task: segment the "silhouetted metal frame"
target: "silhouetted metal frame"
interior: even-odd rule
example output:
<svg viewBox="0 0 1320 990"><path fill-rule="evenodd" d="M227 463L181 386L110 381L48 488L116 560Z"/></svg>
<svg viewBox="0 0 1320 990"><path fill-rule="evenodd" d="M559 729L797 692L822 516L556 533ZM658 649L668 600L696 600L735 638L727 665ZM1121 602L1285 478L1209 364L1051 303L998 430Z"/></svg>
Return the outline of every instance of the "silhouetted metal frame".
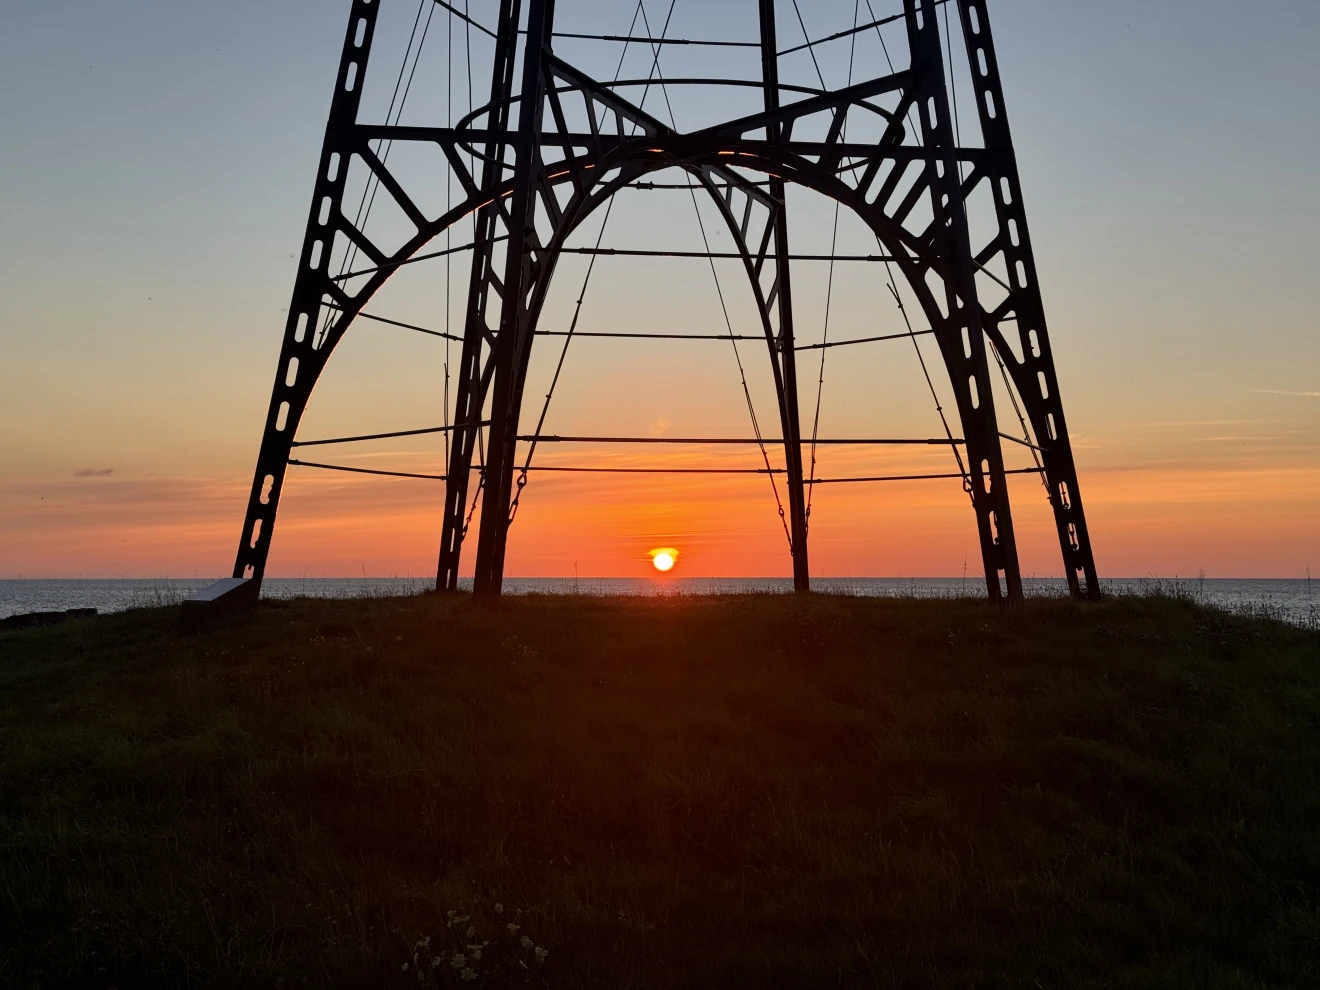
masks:
<svg viewBox="0 0 1320 990"><path fill-rule="evenodd" d="M838 201L868 225L904 276L930 323L952 383L968 453L968 472L990 598L1020 601L1021 581L986 350L987 337L1003 357L1036 432L1073 595L1097 598L1098 584L1049 346L984 0L958 0L987 148L959 149L954 142L934 0L903 0L912 61L909 69L779 107L777 82L771 56L764 59L765 112L699 131L679 134L552 54L553 1L529 0L520 90L513 94L521 0L501 0L490 104L447 128L357 124L356 116L379 0L354 0L290 311L234 574L262 579L293 438L314 384L335 346L361 309L397 268L458 220L475 212L476 226L438 573L439 588L456 588L473 457L482 425L490 425L474 589L489 596L500 592L522 393L538 319L564 242L597 207L649 172L675 167L686 169L711 196L732 233L752 284L772 358L788 463L795 587L807 590L807 547L796 395L784 188L795 183ZM369 146L377 140L431 142L442 148L464 192L463 201L433 221L424 216ZM344 178L356 155L417 229L393 255L379 249L343 213ZM992 182L1000 229L993 242L974 256L965 213L966 199L981 181ZM326 271L336 233L343 234L375 266L354 294ZM1001 251L1010 274L1007 298L990 313L978 302L977 275ZM842 123L854 106L888 117L887 133L875 144L848 143ZM794 123L819 112L834 115L824 141L793 140ZM569 133L563 103L573 95L584 100L591 132ZM917 235L903 225L921 199L929 200L934 219ZM774 51L773 5L761 0L763 52ZM908 165L920 162L920 178L898 204L891 201ZM904 146L904 118L917 116L920 144ZM1002 326L1016 319L1022 358L1008 345ZM897 110L883 111L867 99L899 93ZM320 339L315 332L324 305L337 315ZM479 181L463 162L469 153L483 162ZM927 282L932 273L942 286L941 299ZM509 130L510 112L517 107L518 126ZM504 253L503 272L496 272L500 244ZM755 207L761 227L748 229Z"/></svg>
<svg viewBox="0 0 1320 990"><path fill-rule="evenodd" d="M977 180L990 183L999 227L998 234L980 253L975 262L983 267L1002 251L1010 285L1006 299L993 311L983 311L983 326L1004 362L1026 409L1038 444L1071 594L1098 601L1100 589L1048 334L1013 143L1009 128L993 39L985 0L957 0L987 157ZM1011 348L1005 336L1005 324L1016 323L1019 348ZM974 190L969 176L963 187L965 197Z"/></svg>
<svg viewBox="0 0 1320 990"><path fill-rule="evenodd" d="M768 340L775 379L785 446L789 515L790 548L792 553L795 590L800 593L809 591L808 526L803 467L793 314L785 183L781 177L771 175L768 196L775 205L773 212L778 333ZM770 115L779 109L780 95L775 0L759 0L764 109ZM782 124L769 124L766 135L769 142L778 143L783 135Z"/></svg>

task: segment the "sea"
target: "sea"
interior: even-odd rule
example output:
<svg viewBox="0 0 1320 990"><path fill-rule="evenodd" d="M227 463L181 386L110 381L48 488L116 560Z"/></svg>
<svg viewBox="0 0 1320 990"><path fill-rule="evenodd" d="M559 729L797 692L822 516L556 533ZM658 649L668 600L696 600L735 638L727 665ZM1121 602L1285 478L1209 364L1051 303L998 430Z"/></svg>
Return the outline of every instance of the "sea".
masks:
<svg viewBox="0 0 1320 990"><path fill-rule="evenodd" d="M1109 595L1175 595L1229 612L1265 616L1308 628L1320 629L1320 583L1305 579L1157 578L1149 577L1102 580L1102 590ZM215 579L162 577L145 579L0 579L0 618L28 612L94 608L103 613L176 605ZM791 594L792 580L775 578L513 578L505 578L503 589L510 594L630 596L772 594ZM434 578L393 577L331 578L265 578L261 595L266 598L283 599L306 597L337 599L418 595L434 589ZM822 592L866 597L925 598L981 597L985 590L980 578L835 578L813 578L813 589ZM1024 578L1026 594L1043 597L1067 595L1067 585L1062 578Z"/></svg>

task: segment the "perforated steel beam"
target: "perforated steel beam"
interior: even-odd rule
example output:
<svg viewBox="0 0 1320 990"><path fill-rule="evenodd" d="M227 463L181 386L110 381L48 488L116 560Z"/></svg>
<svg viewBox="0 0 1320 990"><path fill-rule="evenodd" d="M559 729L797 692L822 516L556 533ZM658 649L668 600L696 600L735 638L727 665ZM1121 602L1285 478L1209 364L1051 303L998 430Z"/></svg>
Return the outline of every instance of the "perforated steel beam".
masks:
<svg viewBox="0 0 1320 990"><path fill-rule="evenodd" d="M1029 416L1039 449L1070 590L1074 596L1098 601L1100 589L1049 338L1012 139L985 0L957 0L973 83L980 125L988 156L977 181L988 182L994 199L998 228L996 236L979 252L978 263L985 266L1001 254L1010 287L1003 302L992 311L983 311L984 326L1006 364ZM1015 332L1018 348L1010 347L1005 334ZM969 197L975 188L964 188L963 195Z"/></svg>
<svg viewBox="0 0 1320 990"><path fill-rule="evenodd" d="M344 227L343 200L349 158L357 146L355 124L380 3L371 0L355 0L351 11L314 186L313 195L272 393L232 577L253 579L252 600L256 598L264 575L289 456L296 431L317 379L333 346L317 334L325 299L347 302L337 283L327 274L335 233Z"/></svg>
<svg viewBox="0 0 1320 990"><path fill-rule="evenodd" d="M917 78L912 101L918 116L923 146L946 152L925 165L934 214L932 235L941 246L944 294L943 319L932 318L932 326L949 374L966 440L967 464L989 598L1021 602L1022 585L982 320L957 151L945 75L943 48L933 0L907 0L909 45Z"/></svg>

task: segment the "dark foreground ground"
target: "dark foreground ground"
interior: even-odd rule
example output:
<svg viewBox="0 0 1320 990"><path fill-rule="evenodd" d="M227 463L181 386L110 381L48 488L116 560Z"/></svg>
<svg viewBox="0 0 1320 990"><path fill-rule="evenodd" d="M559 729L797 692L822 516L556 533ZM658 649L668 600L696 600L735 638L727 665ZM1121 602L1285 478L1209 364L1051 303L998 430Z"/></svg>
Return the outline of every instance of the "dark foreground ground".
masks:
<svg viewBox="0 0 1320 990"><path fill-rule="evenodd" d="M1320 635L1155 598L1090 606L1038 601L1014 615L973 603L781 598L654 600L517 599L493 609L432 597L401 600L270 603L254 619L197 636L175 629L176 610L148 610L0 636L0 986L544 985L574 987L1312 987L1320 985Z"/></svg>

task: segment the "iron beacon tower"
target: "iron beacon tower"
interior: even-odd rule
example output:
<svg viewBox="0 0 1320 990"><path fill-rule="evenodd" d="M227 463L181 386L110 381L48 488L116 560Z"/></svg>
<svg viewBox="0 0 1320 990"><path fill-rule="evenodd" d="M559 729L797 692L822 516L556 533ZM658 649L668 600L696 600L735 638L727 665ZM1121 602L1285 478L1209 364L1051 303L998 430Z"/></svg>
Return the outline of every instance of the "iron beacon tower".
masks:
<svg viewBox="0 0 1320 990"><path fill-rule="evenodd" d="M437 587L455 590L469 522L479 513L473 586L476 595L499 595L510 528L538 443L573 441L644 442L642 437L549 437L521 420L532 347L548 336L573 337L538 325L557 266L566 255L682 253L575 246L571 236L624 190L678 190L718 217L725 251L714 250L703 225L700 258L730 260L746 275L759 319L750 334L713 334L766 347L776 397L779 435L717 441L756 444L775 487L797 590L809 589L808 523L811 492L817 484L908 480L883 477L817 479L813 470L816 445L833 443L936 443L950 446L958 467L946 476L970 496L989 598L1016 603L1023 591L1006 475L1037 474L1047 491L1069 588L1079 598L1097 598L1099 586L1045 318L986 0L851 0L846 23L812 35L798 0L750 0L717 14L724 32L738 15L746 20L742 37L671 36L675 0L618 1L627 34L607 34L556 23L556 0L422 0L385 119L361 120L362 97L382 6L411 0L353 0L283 341L233 573L231 594L255 598L265 571L289 465L432 477L443 484ZM363 318L445 336L459 353L444 426L303 442L295 435L315 385L336 345ZM797 365L803 351L898 337L935 345L953 400L943 437L927 440L833 440L804 434ZM865 262L903 317L902 334L804 345L795 334L793 277L807 261ZM369 299L404 266L440 256L465 263L459 318L451 329L431 330L365 312ZM450 64L464 51L471 94L474 44L479 51L478 98L468 113L450 112L440 126L400 123L427 36L442 23ZM427 433L444 437L445 470L433 476L295 459L299 447ZM873 235L876 254L794 254L787 197L796 185L834 202L853 216ZM598 78L560 50L589 43L642 55L651 69L645 76ZM428 180L445 186L444 204L393 165L408 146L427 148L440 164ZM681 92L690 105L695 91L712 108L742 102L730 118L681 128L669 94ZM714 51L719 71L679 76L665 72L663 54ZM369 223L386 203L395 218L393 237L378 237ZM995 390L1010 397L1017 421L1007 433L996 411ZM1004 441L1033 463L1012 471L1005 466ZM826 73L848 57L848 83L827 86ZM787 58L807 75L786 79ZM604 19L598 2L588 22Z"/></svg>

